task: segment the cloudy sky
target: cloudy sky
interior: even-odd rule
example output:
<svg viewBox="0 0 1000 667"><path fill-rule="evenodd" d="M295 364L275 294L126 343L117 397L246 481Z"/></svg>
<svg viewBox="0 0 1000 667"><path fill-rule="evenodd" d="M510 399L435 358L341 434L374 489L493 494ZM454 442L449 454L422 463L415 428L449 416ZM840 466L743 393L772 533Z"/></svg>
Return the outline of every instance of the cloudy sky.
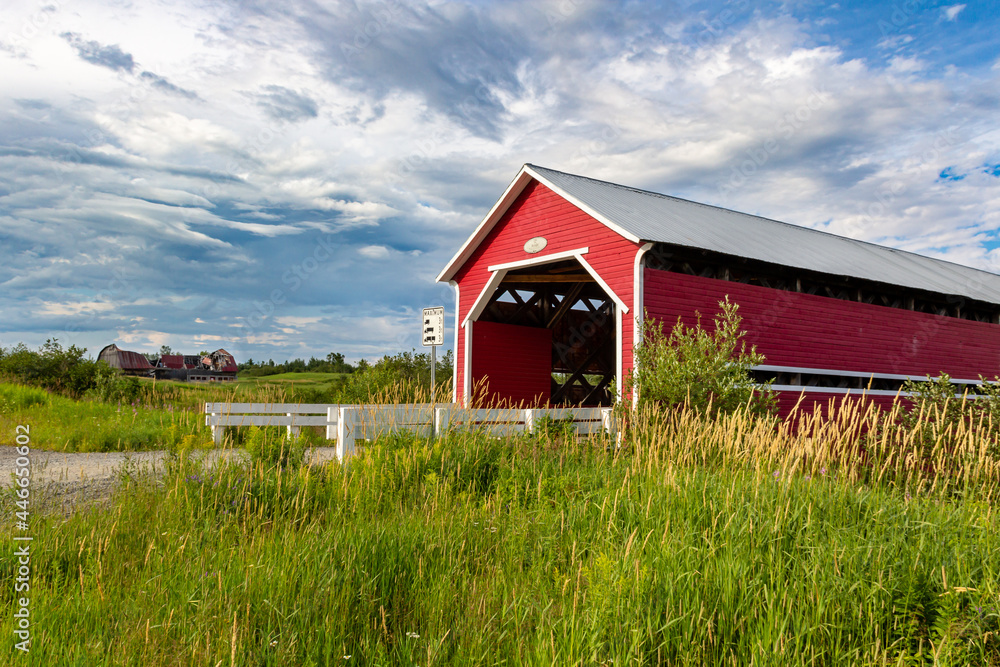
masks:
<svg viewBox="0 0 1000 667"><path fill-rule="evenodd" d="M525 162L701 201L1000 271L1000 18L994 0L954 4L927 0L815 2L605 2L586 0L469 2L198 0L27 0L0 7L0 346L39 345L52 336L96 351L109 342L142 351L228 348L239 359L284 359L340 351L353 360L419 347L419 311L426 305L454 306L451 290L432 281Z"/></svg>

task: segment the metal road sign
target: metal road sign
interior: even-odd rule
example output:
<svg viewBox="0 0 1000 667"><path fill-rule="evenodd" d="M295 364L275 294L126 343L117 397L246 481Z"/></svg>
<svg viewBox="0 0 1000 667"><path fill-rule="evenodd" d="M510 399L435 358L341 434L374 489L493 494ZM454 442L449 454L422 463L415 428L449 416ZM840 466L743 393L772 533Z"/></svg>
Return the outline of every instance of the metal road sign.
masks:
<svg viewBox="0 0 1000 667"><path fill-rule="evenodd" d="M432 307L430 308L424 308L422 312L422 346L439 346L443 345L444 337L444 307Z"/></svg>

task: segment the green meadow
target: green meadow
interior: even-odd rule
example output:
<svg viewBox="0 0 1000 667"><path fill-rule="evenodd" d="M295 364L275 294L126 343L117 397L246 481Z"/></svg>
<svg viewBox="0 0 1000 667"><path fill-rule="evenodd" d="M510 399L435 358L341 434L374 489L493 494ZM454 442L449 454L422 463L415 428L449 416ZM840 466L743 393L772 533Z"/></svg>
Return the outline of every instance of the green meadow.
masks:
<svg viewBox="0 0 1000 667"><path fill-rule="evenodd" d="M397 435L368 444L347 465L278 466L259 456L253 464L209 468L178 454L159 480L133 467L120 473L121 489L107 504L64 517L32 516L30 615L33 640L27 657L14 648L15 564L6 548L0 561L1 652L7 664L98 665L1000 665L1000 543L996 505L1000 492L1000 455L975 426L887 428L874 413L854 410L827 420L808 418L793 428L739 414L708 419L685 411L644 411L631 419L622 439L576 440L553 423L536 435L497 439L474 433L450 433L434 440ZM14 512L9 493L2 511Z"/></svg>
<svg viewBox="0 0 1000 667"><path fill-rule="evenodd" d="M139 404L114 404L98 401L70 399L41 389L0 383L0 445L14 445L16 426L29 425L33 448L60 451L101 452L112 451L134 451L171 448L185 442L191 443L203 439L211 439L202 414L167 404L157 408Z"/></svg>
<svg viewBox="0 0 1000 667"><path fill-rule="evenodd" d="M312 377L287 379L281 376L243 380L231 385L204 385L166 381L136 380L136 389L129 397L119 401L102 401L95 397L73 399L35 387L0 382L0 445L13 445L15 429L18 424L30 424L34 447L56 451L97 452L169 449L184 445L199 445L212 441L209 429L205 426L204 405L209 402L328 402L340 375L331 373L302 373Z"/></svg>

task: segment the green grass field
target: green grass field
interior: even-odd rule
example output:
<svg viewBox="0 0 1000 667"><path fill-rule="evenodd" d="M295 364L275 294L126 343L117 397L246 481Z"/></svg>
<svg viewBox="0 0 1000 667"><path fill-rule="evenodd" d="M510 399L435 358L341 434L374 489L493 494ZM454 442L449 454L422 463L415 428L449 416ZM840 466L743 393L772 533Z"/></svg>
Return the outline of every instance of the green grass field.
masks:
<svg viewBox="0 0 1000 667"><path fill-rule="evenodd" d="M257 385L275 382L289 382L297 384L313 384L326 385L340 381L348 375L341 373L305 372L290 372L273 375L256 377L239 378L238 383L243 384L252 384Z"/></svg>
<svg viewBox="0 0 1000 667"><path fill-rule="evenodd" d="M553 434L505 439L456 434L434 441L397 436L372 444L346 466L278 470L265 464L207 470L179 459L161 484L130 470L111 506L63 518L33 516L30 606L33 643L27 660L13 648L15 563L6 549L0 565L1 646L9 664L80 665L1000 665L999 460L973 431L952 433L930 454L912 448L912 434L884 433L859 456L855 419L807 424L796 434L738 416L710 422L677 413L635 420L619 450L611 440L577 441Z"/></svg>
<svg viewBox="0 0 1000 667"><path fill-rule="evenodd" d="M15 428L19 425L29 425L33 447L40 449L89 452L132 451L198 446L211 441L209 429L204 425L204 415L193 409L186 410L168 403L157 408L136 404L117 405L95 401L79 401L52 394L40 389L0 383L0 445L15 445Z"/></svg>
<svg viewBox="0 0 1000 667"><path fill-rule="evenodd" d="M180 445L199 446L211 440L209 429L204 424L204 403L212 402L330 402L341 375L333 373L300 373L242 380L232 385L222 385L140 380L137 398L130 403L115 404L92 400L75 400L32 387L0 382L0 445L14 445L14 430L17 424L31 424L35 448L62 451L136 451L152 449L169 449Z"/></svg>

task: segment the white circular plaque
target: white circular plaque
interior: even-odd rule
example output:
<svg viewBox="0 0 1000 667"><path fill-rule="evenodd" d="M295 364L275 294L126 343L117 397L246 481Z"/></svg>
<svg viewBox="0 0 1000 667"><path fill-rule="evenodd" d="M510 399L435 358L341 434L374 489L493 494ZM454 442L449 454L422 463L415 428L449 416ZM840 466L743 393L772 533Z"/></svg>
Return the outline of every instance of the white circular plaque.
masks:
<svg viewBox="0 0 1000 667"><path fill-rule="evenodd" d="M538 253L546 247L547 243L547 239L543 237L534 237L527 241L524 246L524 251L531 254Z"/></svg>

